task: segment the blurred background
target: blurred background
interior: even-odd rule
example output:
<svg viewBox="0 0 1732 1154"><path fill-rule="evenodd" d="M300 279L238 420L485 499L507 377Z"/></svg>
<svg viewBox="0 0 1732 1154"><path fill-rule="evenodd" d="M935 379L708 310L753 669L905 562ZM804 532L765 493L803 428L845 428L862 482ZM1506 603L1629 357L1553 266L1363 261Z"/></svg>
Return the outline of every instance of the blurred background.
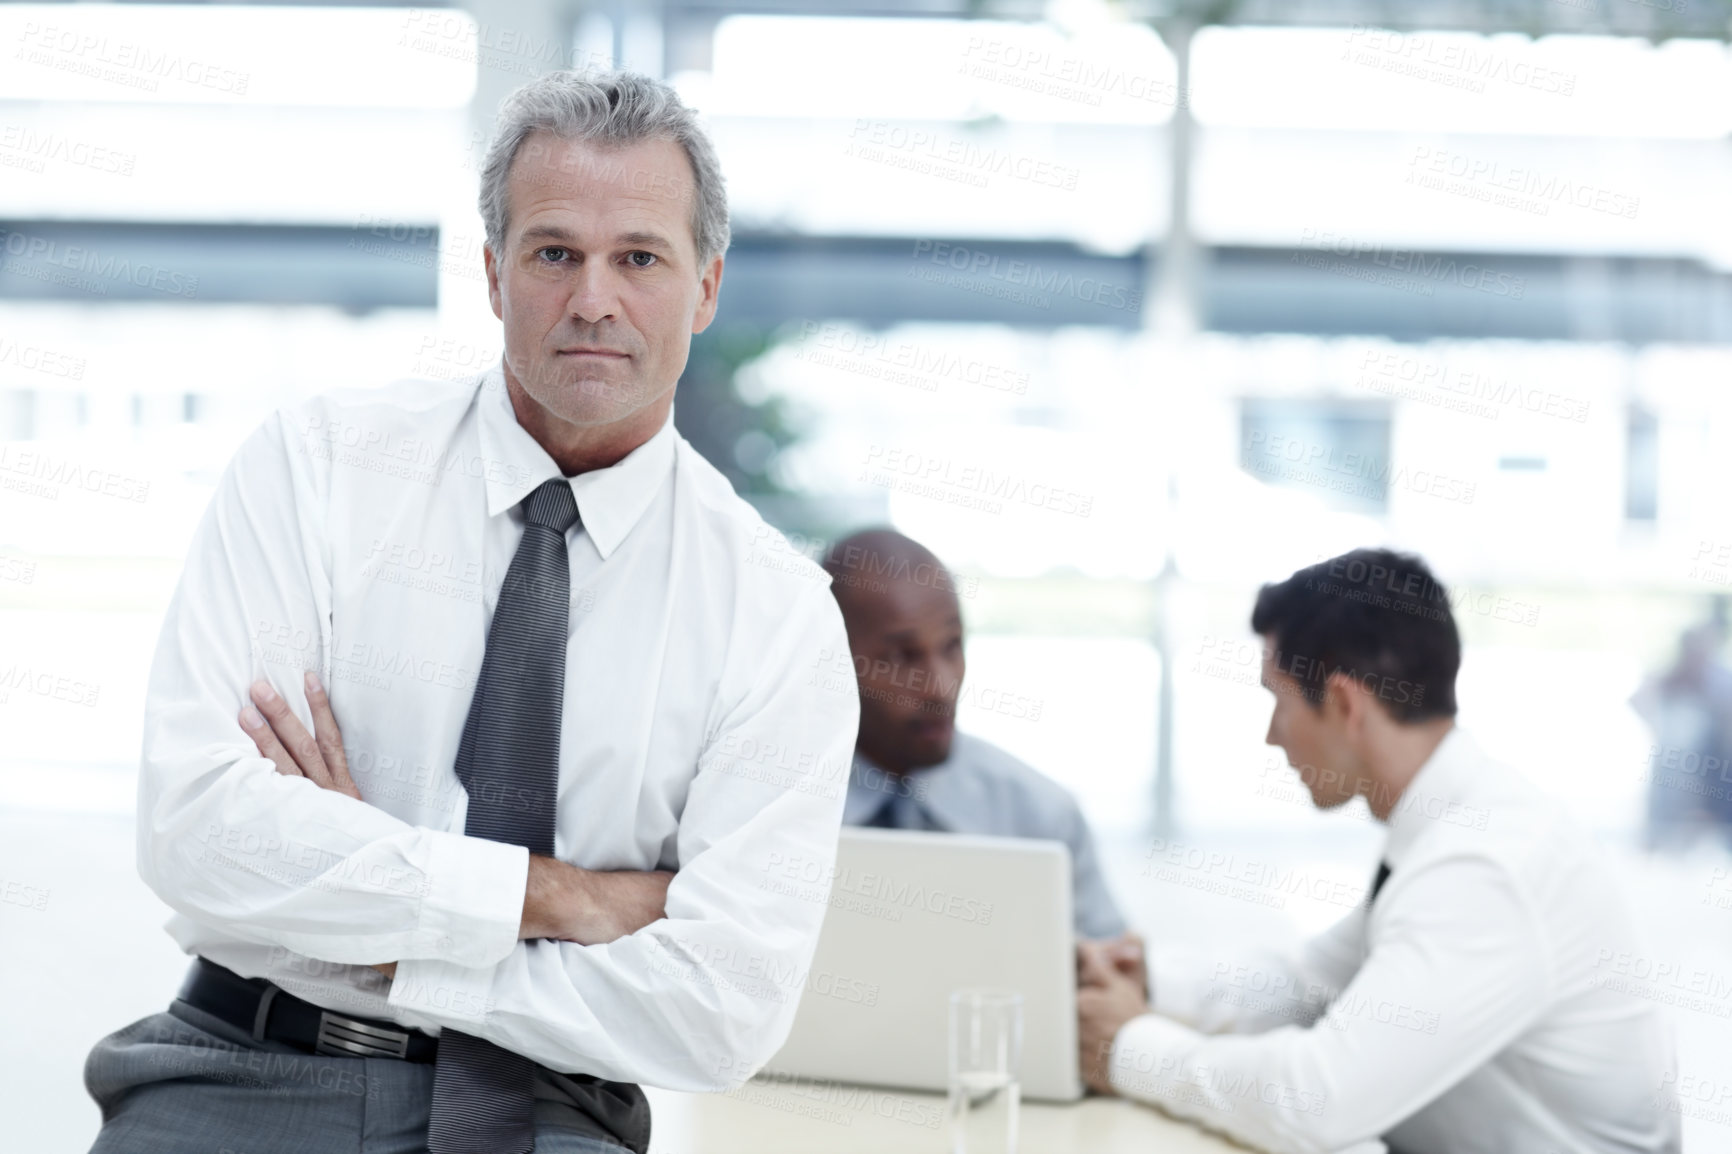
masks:
<svg viewBox="0 0 1732 1154"><path fill-rule="evenodd" d="M166 1004L184 967L134 866L132 816L144 686L156 633L193 528L237 443L273 409L321 390L477 374L501 353L482 273L476 166L500 98L529 77L561 67L625 66L669 79L703 115L724 160L735 228L716 324L694 342L675 423L807 557L854 528L886 522L923 541L962 574L969 668L959 721L1073 788L1095 826L1121 902L1148 936L1287 943L1342 914L1298 885L1237 901L1143 873L1177 843L1306 878L1368 880L1382 833L1362 807L1322 817L1263 736L1269 709L1247 616L1258 584L1357 545L1417 550L1447 581L1465 642L1461 722L1564 801L1617 858L1650 937L1647 994L1671 1007L1680 1040L1687 1149L1732 1149L1732 672L1725 666L1732 556L1732 4L1725 0L1300 0L1230 3L980 0L476 0L467 6L0 4L0 1038L0 1113L30 1154L86 1150L99 1122L78 1075L96 1038Z"/></svg>

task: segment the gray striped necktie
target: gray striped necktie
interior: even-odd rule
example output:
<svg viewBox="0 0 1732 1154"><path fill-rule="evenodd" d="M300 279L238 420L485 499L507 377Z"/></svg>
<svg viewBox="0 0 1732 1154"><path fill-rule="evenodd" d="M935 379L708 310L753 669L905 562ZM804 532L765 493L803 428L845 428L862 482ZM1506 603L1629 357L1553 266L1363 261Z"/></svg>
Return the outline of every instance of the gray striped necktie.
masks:
<svg viewBox="0 0 1732 1154"><path fill-rule="evenodd" d="M543 483L525 500L526 532L506 573L488 635L482 664L454 767L469 796L465 834L525 846L532 854L553 855L560 729L569 621L569 566L565 535L579 515L569 483L562 479ZM530 1059L447 1027L440 1035L427 1144L431 1154L526 1154L534 1149L534 1064Z"/></svg>

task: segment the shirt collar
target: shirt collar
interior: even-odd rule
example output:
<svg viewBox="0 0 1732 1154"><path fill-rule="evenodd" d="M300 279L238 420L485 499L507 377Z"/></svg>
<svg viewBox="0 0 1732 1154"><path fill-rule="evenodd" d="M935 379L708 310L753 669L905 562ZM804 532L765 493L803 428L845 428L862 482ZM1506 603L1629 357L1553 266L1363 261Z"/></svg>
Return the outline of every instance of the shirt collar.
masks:
<svg viewBox="0 0 1732 1154"><path fill-rule="evenodd" d="M1464 814L1463 802L1474 790L1474 771L1485 759L1483 750L1472 736L1456 725L1449 730L1394 805L1388 820L1389 832L1383 857L1393 871L1427 831L1437 827L1440 821L1449 821Z"/></svg>
<svg viewBox="0 0 1732 1154"><path fill-rule="evenodd" d="M675 434L671 409L661 429L612 467L593 470L568 478L584 528L604 561L614 552L642 516L673 465ZM478 397L480 445L484 464L489 517L513 509L542 483L563 476L548 452L518 423L507 392L502 365L496 365L483 376Z"/></svg>

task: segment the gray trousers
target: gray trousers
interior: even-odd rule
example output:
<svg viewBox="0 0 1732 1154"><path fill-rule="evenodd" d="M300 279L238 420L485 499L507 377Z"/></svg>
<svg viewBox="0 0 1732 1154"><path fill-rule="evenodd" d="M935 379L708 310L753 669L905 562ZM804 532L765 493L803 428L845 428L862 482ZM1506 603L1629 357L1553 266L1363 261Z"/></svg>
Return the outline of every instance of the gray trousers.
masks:
<svg viewBox="0 0 1732 1154"><path fill-rule="evenodd" d="M313 1055L273 1041L261 1041L177 999L167 1012L148 1016L99 1041L92 1051L83 1072L86 1088L102 1110L103 1126L90 1154L425 1154L434 1065L387 1058L338 1058ZM578 1105L587 1088L561 1075L540 1072L535 1090L536 1154L621 1154L628 1149L609 1139ZM648 1140L647 1104L642 1116L643 1144Z"/></svg>

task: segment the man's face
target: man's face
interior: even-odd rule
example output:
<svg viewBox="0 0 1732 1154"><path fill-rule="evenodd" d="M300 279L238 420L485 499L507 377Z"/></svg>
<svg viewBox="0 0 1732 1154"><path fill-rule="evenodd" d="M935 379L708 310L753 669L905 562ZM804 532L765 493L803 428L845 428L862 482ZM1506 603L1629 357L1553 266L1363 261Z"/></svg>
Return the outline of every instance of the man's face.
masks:
<svg viewBox="0 0 1732 1154"><path fill-rule="evenodd" d="M558 419L580 426L609 425L669 398L685 366L691 335L704 329L714 316L723 263L718 255L700 269L692 229L695 190L690 166L680 145L665 139L609 148L537 132L523 142L507 179L508 222L501 251L485 250L491 305L503 323L506 370L528 395Z"/></svg>
<svg viewBox="0 0 1732 1154"><path fill-rule="evenodd" d="M1282 749L1290 765L1298 771L1316 807L1328 810L1350 801L1359 791L1358 775L1351 771L1354 762L1346 744L1346 732L1339 701L1326 698L1320 705L1304 698L1301 681L1279 669L1276 662L1277 648L1274 636L1265 636L1261 678L1263 686L1272 692L1275 702L1265 743Z"/></svg>
<svg viewBox="0 0 1732 1154"><path fill-rule="evenodd" d="M948 581L931 583L904 580L884 582L872 589L840 588L861 699L859 750L882 768L902 772L937 764L950 756L957 700L965 670L962 626L957 598Z"/></svg>

